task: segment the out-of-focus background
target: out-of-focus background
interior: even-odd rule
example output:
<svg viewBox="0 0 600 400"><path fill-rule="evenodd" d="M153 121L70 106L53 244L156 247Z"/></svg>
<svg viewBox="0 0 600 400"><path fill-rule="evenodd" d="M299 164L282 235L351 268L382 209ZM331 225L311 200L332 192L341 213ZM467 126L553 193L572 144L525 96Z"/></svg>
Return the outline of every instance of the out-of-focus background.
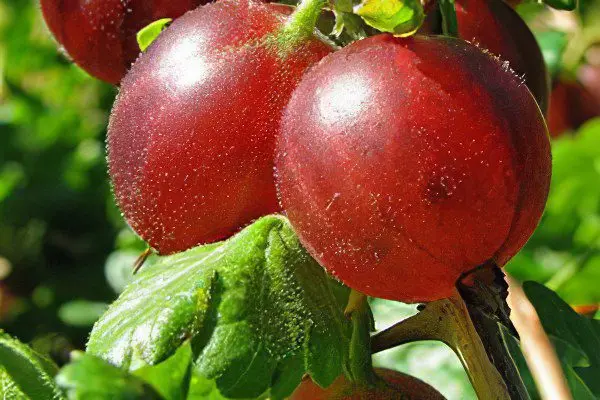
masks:
<svg viewBox="0 0 600 400"><path fill-rule="evenodd" d="M104 141L109 112L117 89L92 78L71 63L59 52L43 21L37 0L1 0L0 10L0 327L40 350L51 353L56 360L65 362L70 349L83 348L91 326L131 277L133 263L145 246L125 225L113 201L106 171ZM517 280L533 280L546 284L578 310L594 315L600 302L600 119L594 119L600 112L600 0L582 0L577 12L560 12L532 3L520 5L519 10L534 30L543 50L553 81L549 126L553 137L554 171L551 194L543 221L528 245L506 268ZM474 394L456 357L444 345L433 343L409 344L376 356L376 362L413 374L433 384L451 399L474 398ZM379 328L383 328L414 312L414 307L375 299L373 306Z"/></svg>

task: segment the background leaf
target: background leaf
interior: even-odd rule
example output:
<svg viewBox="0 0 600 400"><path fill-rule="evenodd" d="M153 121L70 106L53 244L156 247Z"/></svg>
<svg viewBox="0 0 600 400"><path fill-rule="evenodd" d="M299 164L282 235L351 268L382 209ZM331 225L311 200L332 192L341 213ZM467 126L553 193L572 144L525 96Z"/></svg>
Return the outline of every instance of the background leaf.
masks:
<svg viewBox="0 0 600 400"><path fill-rule="evenodd" d="M555 293L542 285L534 282L525 282L523 288L528 298L535 308L543 327L555 346L572 393L575 399L600 398L600 386L597 381L600 376L600 321L584 317L579 315Z"/></svg>
<svg viewBox="0 0 600 400"><path fill-rule="evenodd" d="M532 400L537 400L542 399L538 391L535 382L521 348L519 340L513 336L503 324L500 324L500 332L507 350L511 356L515 364L523 382L531 399Z"/></svg>
<svg viewBox="0 0 600 400"><path fill-rule="evenodd" d="M521 281L533 280L545 284L558 293L564 300L573 305L584 304L596 304L600 302L600 293L597 282L600 278L600 184L600 119L595 119L584 125L574 136L565 135L553 142L553 172L550 193L544 215L539 226L526 246L505 268L510 274Z"/></svg>
<svg viewBox="0 0 600 400"><path fill-rule="evenodd" d="M0 394L4 398L11 398L12 394L18 398L21 396L33 400L40 400L59 399L63 397L55 384L53 378L57 371L57 367L49 360L37 353L28 346L11 337L0 330L0 375L1 389Z"/></svg>
<svg viewBox="0 0 600 400"><path fill-rule="evenodd" d="M73 362L63 368L56 378L56 382L67 394L70 400L153 400L163 399L151 387L140 379L131 375L124 371L107 363L106 361L86 353L78 353L74 358Z"/></svg>
<svg viewBox="0 0 600 400"><path fill-rule="evenodd" d="M553 78L560 72L562 65L561 65L563 53L567 45L568 39L567 34L561 31L553 30L546 30L548 31L539 32L535 34L538 43L541 49L549 73Z"/></svg>
<svg viewBox="0 0 600 400"><path fill-rule="evenodd" d="M304 373L309 373L316 382L326 387L341 373L346 362L351 331L350 324L343 314L349 290L327 276L325 272L303 249L288 223L283 217L271 216L262 218L226 242L195 248L179 254L160 258L155 264L145 267L94 327L87 350L106 359L113 364L134 371L143 365L159 363L169 357L187 338L191 338L196 362L195 370L207 379L215 379L222 394L229 397L255 397L274 386L277 396L287 396L299 383Z"/></svg>
<svg viewBox="0 0 600 400"><path fill-rule="evenodd" d="M85 300L76 300L69 302L62 305L59 310L59 318L66 324L76 326L91 327L98 318L105 312L108 307L107 303L93 302Z"/></svg>

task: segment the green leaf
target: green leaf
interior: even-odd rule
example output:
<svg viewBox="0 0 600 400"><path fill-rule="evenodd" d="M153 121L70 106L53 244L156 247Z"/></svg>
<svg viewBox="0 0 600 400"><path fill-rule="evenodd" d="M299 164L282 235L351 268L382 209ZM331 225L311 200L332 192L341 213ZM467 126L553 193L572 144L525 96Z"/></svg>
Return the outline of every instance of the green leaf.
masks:
<svg viewBox="0 0 600 400"><path fill-rule="evenodd" d="M544 0L544 3L553 8L560 10L564 10L571 11L576 9L578 4L577 0Z"/></svg>
<svg viewBox="0 0 600 400"><path fill-rule="evenodd" d="M365 30L364 23L360 16L353 14L353 0L333 0L333 10L335 18L335 23L332 30L331 35L335 36L340 43L346 45L354 41L362 39L368 36Z"/></svg>
<svg viewBox="0 0 600 400"><path fill-rule="evenodd" d="M368 36L364 29L362 20L359 16L349 12L339 10L335 10L335 24L331 33L333 35L340 41L345 44L348 44L354 41L362 39Z"/></svg>
<svg viewBox="0 0 600 400"><path fill-rule="evenodd" d="M30 400L19 388L11 377L4 368L0 367L0 398L10 400Z"/></svg>
<svg viewBox="0 0 600 400"><path fill-rule="evenodd" d="M0 202L7 198L16 187L25 180L25 174L22 167L18 164L13 162L8 162L1 166L0 164Z"/></svg>
<svg viewBox="0 0 600 400"><path fill-rule="evenodd" d="M535 35L538 43L542 51L543 56L549 72L551 76L555 76L560 72L561 68L562 55L568 43L568 38L566 32L551 30L549 31L537 32Z"/></svg>
<svg viewBox="0 0 600 400"><path fill-rule="evenodd" d="M187 400L226 400L226 398L221 395L218 390L216 384L213 380L208 379L203 376L194 369L192 372L192 374Z"/></svg>
<svg viewBox="0 0 600 400"><path fill-rule="evenodd" d="M502 337L506 348L514 362L531 399L540 399L541 397L537 389L535 382L522 351L519 340L513 336L503 324L499 324Z"/></svg>
<svg viewBox="0 0 600 400"><path fill-rule="evenodd" d="M571 390L575 398L579 399L600 397L600 385L598 381L600 374L600 321L580 316L554 292L542 285L534 282L525 282L523 288L528 298L535 308L544 329L555 345Z"/></svg>
<svg viewBox="0 0 600 400"><path fill-rule="evenodd" d="M152 366L150 365L142 367L134 371L133 374L148 383L164 398L170 400L186 400L192 371L192 363L193 355L191 347L188 341L186 344L180 347L174 355L161 363Z"/></svg>
<svg viewBox="0 0 600 400"><path fill-rule="evenodd" d="M152 388L143 381L114 366L99 358L86 353L75 353L71 363L61 369L56 378L56 382L67 394L69 400L85 400L89 399L100 400L116 400L163 399Z"/></svg>
<svg viewBox="0 0 600 400"><path fill-rule="evenodd" d="M147 49L167 26L172 22L172 18L165 18L154 21L140 30L137 34L137 41L140 49L143 53Z"/></svg>
<svg viewBox="0 0 600 400"><path fill-rule="evenodd" d="M424 13L422 5L419 0L363 0L360 4L354 7L354 13L362 17L367 24L383 32L388 32L398 36L407 36L415 33L424 21Z"/></svg>
<svg viewBox="0 0 600 400"><path fill-rule="evenodd" d="M0 368L1 390L0 394L5 398L10 398L9 395L14 395L16 399L21 397L33 400L38 400L61 399L62 395L56 386L53 378L57 371L57 367L50 360L39 354L29 347L0 330Z"/></svg>
<svg viewBox="0 0 600 400"><path fill-rule="evenodd" d="M59 317L65 324L73 326L84 327L92 326L105 311L109 306L105 303L93 302L85 300L76 300L64 304L58 309Z"/></svg>
<svg viewBox="0 0 600 400"><path fill-rule="evenodd" d="M286 219L276 216L268 216L259 220L232 238L224 242L195 248L179 254L159 258L155 264L144 268L93 328L87 350L129 370L136 370L142 365L159 363L172 355L187 338L191 338L196 359L196 370L208 379L215 379L222 394L229 397L258 396L274 385L281 396L290 394L304 372L309 373L321 386L327 386L342 373L347 359L351 328L350 323L342 313L348 298L348 289L327 276L325 272L303 249Z"/></svg>

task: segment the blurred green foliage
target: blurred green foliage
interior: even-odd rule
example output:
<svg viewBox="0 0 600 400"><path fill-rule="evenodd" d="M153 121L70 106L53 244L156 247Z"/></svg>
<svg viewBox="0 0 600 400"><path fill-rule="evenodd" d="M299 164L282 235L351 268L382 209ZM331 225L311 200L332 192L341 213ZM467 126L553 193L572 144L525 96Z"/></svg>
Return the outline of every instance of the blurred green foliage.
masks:
<svg viewBox="0 0 600 400"><path fill-rule="evenodd" d="M600 119L595 119L584 125L575 136L563 136L553 142L553 173L551 191L543 218L538 228L524 249L512 260L507 268L510 273L521 280L534 280L545 283L571 304L592 304L600 302L600 203Z"/></svg>
<svg viewBox="0 0 600 400"><path fill-rule="evenodd" d="M71 63L59 52L42 19L37 0L3 0L0 4L0 278L0 326L26 342L55 331L65 336L77 347L82 347L90 328L67 325L59 318L58 311L63 303L79 298L101 302L111 301L115 296L104 276L104 264L106 257L114 247L115 236L123 224L112 201L105 168L104 137L109 110L115 94L115 89L91 78Z"/></svg>

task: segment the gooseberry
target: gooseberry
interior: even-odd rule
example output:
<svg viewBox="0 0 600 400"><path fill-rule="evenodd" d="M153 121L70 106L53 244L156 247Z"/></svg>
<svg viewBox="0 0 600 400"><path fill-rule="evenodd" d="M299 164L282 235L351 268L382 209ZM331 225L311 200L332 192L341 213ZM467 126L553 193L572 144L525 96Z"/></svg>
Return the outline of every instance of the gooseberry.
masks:
<svg viewBox="0 0 600 400"><path fill-rule="evenodd" d="M175 18L196 7L207 2L207 0L161 0L157 1L139 0L41 0L41 7L47 24L54 36L75 63L92 75L109 83L118 84L130 66L136 59L140 52L136 39L137 32L150 23L161 18Z"/></svg>
<svg viewBox="0 0 600 400"><path fill-rule="evenodd" d="M288 11L280 6L245 0L224 0L200 7L175 21L138 60L124 79L110 119L108 137L108 165L117 201L132 228L162 254L178 252L200 244L224 239L256 218L279 210L273 175L275 142L280 129L280 118L292 92L307 68L332 51L332 47L313 35L312 26L307 35L298 33L292 23L293 17L287 17Z"/></svg>
<svg viewBox="0 0 600 400"><path fill-rule="evenodd" d="M499 57L524 80L544 113L547 111L550 86L550 80L541 50L533 34L527 25L515 10L502 0L457 0L455 4L459 37L471 42ZM433 33L438 34L442 32L440 13L435 11L429 13L421 30L422 33Z"/></svg>
<svg viewBox="0 0 600 400"><path fill-rule="evenodd" d="M423 400L443 400L445 399L439 392L429 385L422 381L414 377L395 371L381 368L377 368L376 372L383 381L381 385L371 388L358 385L351 382L343 376L338 377L331 386L325 389L321 388L317 385L308 377L303 380L301 384L295 391L290 398L290 400L396 400L400 399Z"/></svg>
<svg viewBox="0 0 600 400"><path fill-rule="evenodd" d="M460 275L490 260L502 266L524 245L538 223L546 201L550 180L551 162L549 140L544 119L532 95L517 77L495 58L466 41L442 36L401 38L383 34L356 42L328 56L306 74L292 96L283 118L276 162L278 188L283 208L304 245L320 263L349 286L370 296L410 302L431 301L451 296Z"/></svg>

